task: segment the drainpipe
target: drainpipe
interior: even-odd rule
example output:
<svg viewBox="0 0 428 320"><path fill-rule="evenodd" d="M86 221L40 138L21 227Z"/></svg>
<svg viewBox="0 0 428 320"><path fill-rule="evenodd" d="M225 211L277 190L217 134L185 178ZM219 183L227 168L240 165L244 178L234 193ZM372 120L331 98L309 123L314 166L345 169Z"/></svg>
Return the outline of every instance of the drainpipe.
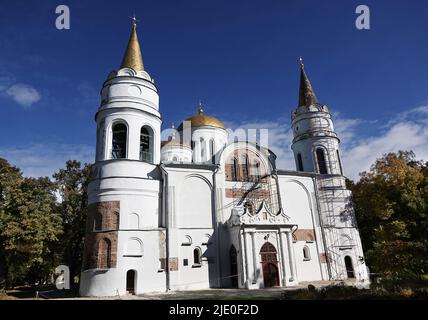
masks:
<svg viewBox="0 0 428 320"><path fill-rule="evenodd" d="M163 183L162 201L164 217L166 241L165 242L166 247L165 249L166 253L165 251L166 281L166 292L169 292L170 288L170 278L169 255L169 225L170 227L169 219L168 204L167 206L168 200L168 174L163 163L161 163L159 167L160 167L162 173Z"/></svg>
<svg viewBox="0 0 428 320"><path fill-rule="evenodd" d="M213 187L214 211L215 225L216 231L215 229L216 237L216 247L217 251L218 263L217 270L218 284L220 288L221 286L222 273L221 270L221 260L220 243L218 218L217 203L216 181L216 175L220 168L220 164L217 164L215 169L213 173Z"/></svg>

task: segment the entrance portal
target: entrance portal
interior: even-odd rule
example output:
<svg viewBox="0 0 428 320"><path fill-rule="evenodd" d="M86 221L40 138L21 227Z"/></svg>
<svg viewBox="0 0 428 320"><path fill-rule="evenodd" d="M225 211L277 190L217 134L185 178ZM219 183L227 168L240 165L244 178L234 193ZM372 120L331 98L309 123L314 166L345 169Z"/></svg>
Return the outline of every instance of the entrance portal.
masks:
<svg viewBox="0 0 428 320"><path fill-rule="evenodd" d="M278 267L277 252L274 246L270 242L266 242L262 247L260 253L261 254L262 266L264 282L264 287L268 287L279 286L279 276Z"/></svg>
<svg viewBox="0 0 428 320"><path fill-rule="evenodd" d="M354 273L354 271L351 257L349 256L345 256L345 265L347 273L347 277L350 278L355 278Z"/></svg>
<svg viewBox="0 0 428 320"><path fill-rule="evenodd" d="M126 287L127 293L131 294L135 294L135 281L136 279L135 274L136 274L135 270L128 270L127 272Z"/></svg>

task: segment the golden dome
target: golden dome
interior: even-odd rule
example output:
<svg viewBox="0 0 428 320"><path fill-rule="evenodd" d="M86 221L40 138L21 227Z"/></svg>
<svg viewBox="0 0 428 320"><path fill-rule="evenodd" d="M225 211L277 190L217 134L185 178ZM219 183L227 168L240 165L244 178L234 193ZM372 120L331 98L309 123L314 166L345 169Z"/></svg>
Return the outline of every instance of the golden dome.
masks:
<svg viewBox="0 0 428 320"><path fill-rule="evenodd" d="M199 103L198 110L197 114L186 119L184 120L186 121L190 121L192 127L208 126L215 127L223 129L225 129L225 127L223 123L215 117L204 114L203 111L202 106L200 101ZM179 128L179 129L183 129L183 124L181 124Z"/></svg>

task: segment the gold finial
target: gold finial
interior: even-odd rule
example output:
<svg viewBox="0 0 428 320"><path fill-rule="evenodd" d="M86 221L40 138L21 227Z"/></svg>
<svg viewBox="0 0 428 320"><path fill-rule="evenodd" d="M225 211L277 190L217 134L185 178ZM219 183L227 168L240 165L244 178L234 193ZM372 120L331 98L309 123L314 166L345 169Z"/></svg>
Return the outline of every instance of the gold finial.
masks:
<svg viewBox="0 0 428 320"><path fill-rule="evenodd" d="M202 102L199 98L198 107L198 114L202 114L204 112L203 109Z"/></svg>
<svg viewBox="0 0 428 320"><path fill-rule="evenodd" d="M174 121L171 126L171 129L174 129L171 135L170 140L175 140L176 138L175 126Z"/></svg>
<svg viewBox="0 0 428 320"><path fill-rule="evenodd" d="M137 71L144 71L144 66L140 46L136 30L136 22L138 21L134 15L131 19L132 21L132 29L131 34L126 51L121 64L121 68L131 68Z"/></svg>
<svg viewBox="0 0 428 320"><path fill-rule="evenodd" d="M303 62L303 58L301 57L299 57L299 62L302 69L304 66Z"/></svg>

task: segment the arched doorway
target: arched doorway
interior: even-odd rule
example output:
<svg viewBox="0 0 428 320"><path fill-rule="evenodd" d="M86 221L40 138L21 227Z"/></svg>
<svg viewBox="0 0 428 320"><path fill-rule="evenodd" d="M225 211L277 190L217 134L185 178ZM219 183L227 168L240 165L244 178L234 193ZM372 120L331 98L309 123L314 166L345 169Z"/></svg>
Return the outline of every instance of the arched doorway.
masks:
<svg viewBox="0 0 428 320"><path fill-rule="evenodd" d="M350 278L355 278L354 273L353 265L352 260L350 256L345 256L345 265L347 273L347 277Z"/></svg>
<svg viewBox="0 0 428 320"><path fill-rule="evenodd" d="M135 294L135 288L136 274L135 270L128 270L127 272L126 285L126 289L127 293L131 294Z"/></svg>
<svg viewBox="0 0 428 320"><path fill-rule="evenodd" d="M230 258L230 267L231 283L232 287L236 288L237 286L238 288L238 270L237 257L237 253L236 248L232 245L229 252Z"/></svg>
<svg viewBox="0 0 428 320"><path fill-rule="evenodd" d="M260 253L261 254L262 266L264 282L264 287L268 287L279 286L279 274L278 269L277 250L270 242L266 242L262 247Z"/></svg>

